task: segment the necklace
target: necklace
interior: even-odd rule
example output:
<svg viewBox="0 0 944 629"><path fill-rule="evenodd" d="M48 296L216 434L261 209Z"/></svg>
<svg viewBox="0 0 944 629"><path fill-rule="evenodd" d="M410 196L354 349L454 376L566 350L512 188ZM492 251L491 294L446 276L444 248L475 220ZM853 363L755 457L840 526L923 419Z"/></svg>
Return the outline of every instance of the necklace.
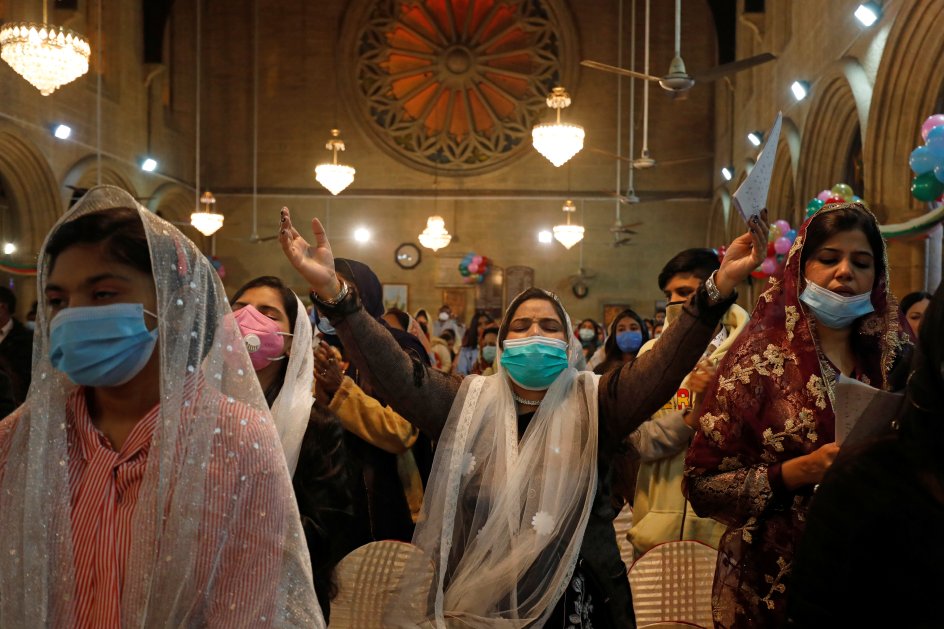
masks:
<svg viewBox="0 0 944 629"><path fill-rule="evenodd" d="M516 393L512 392L513 399L518 403L528 406L537 406L541 404L541 400L528 400L520 397Z"/></svg>

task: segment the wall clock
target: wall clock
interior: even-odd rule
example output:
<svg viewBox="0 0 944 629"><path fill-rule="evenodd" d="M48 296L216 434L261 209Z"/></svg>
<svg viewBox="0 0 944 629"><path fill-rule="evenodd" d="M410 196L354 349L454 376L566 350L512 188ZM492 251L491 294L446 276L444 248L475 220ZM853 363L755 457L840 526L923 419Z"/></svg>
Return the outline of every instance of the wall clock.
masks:
<svg viewBox="0 0 944 629"><path fill-rule="evenodd" d="M412 243L403 243L396 248L395 255L395 261L402 269L413 269L421 262L421 252L417 246Z"/></svg>

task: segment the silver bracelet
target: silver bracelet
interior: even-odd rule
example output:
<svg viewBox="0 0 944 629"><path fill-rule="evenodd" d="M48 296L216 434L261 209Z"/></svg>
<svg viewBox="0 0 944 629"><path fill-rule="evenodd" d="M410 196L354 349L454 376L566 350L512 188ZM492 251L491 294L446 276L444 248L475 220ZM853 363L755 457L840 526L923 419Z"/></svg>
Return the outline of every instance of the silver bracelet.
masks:
<svg viewBox="0 0 944 629"><path fill-rule="evenodd" d="M349 288L344 279L339 277L339 280L341 287L337 295L331 299L325 299L319 296L316 292L312 291L312 298L324 306L333 307L338 305L349 293Z"/></svg>
<svg viewBox="0 0 944 629"><path fill-rule="evenodd" d="M717 272L717 270L715 270L704 283L705 288L708 295L708 299L709 305L713 306L718 304L723 300L720 291L717 286L714 279Z"/></svg>

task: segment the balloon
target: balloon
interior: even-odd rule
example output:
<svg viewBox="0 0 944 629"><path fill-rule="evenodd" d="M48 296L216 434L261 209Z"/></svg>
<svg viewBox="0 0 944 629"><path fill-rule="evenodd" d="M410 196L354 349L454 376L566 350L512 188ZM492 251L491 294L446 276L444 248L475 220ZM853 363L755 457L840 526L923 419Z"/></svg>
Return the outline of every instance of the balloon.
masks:
<svg viewBox="0 0 944 629"><path fill-rule="evenodd" d="M771 275L775 273L777 269L777 263L775 258L771 257L767 257L761 264L761 271L766 275Z"/></svg>
<svg viewBox="0 0 944 629"><path fill-rule="evenodd" d="M929 140L925 147L917 147L920 148L925 148L929 151L931 156L934 158L936 163L940 163L944 158L944 133Z"/></svg>
<svg viewBox="0 0 944 629"><path fill-rule="evenodd" d="M806 208L808 213L809 213L811 209L814 213L825 205L825 200L817 198L813 198L808 204Z"/></svg>
<svg viewBox="0 0 944 629"><path fill-rule="evenodd" d="M862 203L862 198L856 195L853 195L852 200L851 198L852 202Z"/></svg>
<svg viewBox="0 0 944 629"><path fill-rule="evenodd" d="M766 277L766 276L763 271L757 269L751 272L751 277L758 279L762 279Z"/></svg>
<svg viewBox="0 0 944 629"><path fill-rule="evenodd" d="M928 117L921 126L921 134L923 139L927 141L931 130L939 126L944 125L944 115L940 114L935 114Z"/></svg>
<svg viewBox="0 0 944 629"><path fill-rule="evenodd" d="M829 198L833 195L830 189L825 189L821 191L821 192L817 194L816 198L821 200L825 202Z"/></svg>
<svg viewBox="0 0 944 629"><path fill-rule="evenodd" d="M837 203L845 203L845 199L841 197L834 196L830 196L825 202L826 205Z"/></svg>
<svg viewBox="0 0 944 629"><path fill-rule="evenodd" d="M834 196L842 197L843 199L852 197L854 193L853 189L848 184L842 183L837 183L832 187L831 191Z"/></svg>
<svg viewBox="0 0 944 629"><path fill-rule="evenodd" d="M909 165L914 173L919 175L933 170L938 161L937 156L934 154L929 146L919 146L912 151L909 160Z"/></svg>
<svg viewBox="0 0 944 629"><path fill-rule="evenodd" d="M791 240L785 236L781 236L774 244L774 248L776 253L781 255L786 254L789 250L792 244Z"/></svg>
<svg viewBox="0 0 944 629"><path fill-rule="evenodd" d="M724 257L726 253L726 246L721 246L717 248L717 256L718 254L719 261L723 261Z"/></svg>
<svg viewBox="0 0 944 629"><path fill-rule="evenodd" d="M912 180L911 192L914 197L920 201L929 202L933 201L944 192L944 184L936 178L934 172L927 172L917 176Z"/></svg>
<svg viewBox="0 0 944 629"><path fill-rule="evenodd" d="M797 231L793 229L790 229L785 236L791 243L792 244L795 240L797 236Z"/></svg>
<svg viewBox="0 0 944 629"><path fill-rule="evenodd" d="M789 222L783 219L778 219L774 224L779 228L781 235L786 234L791 228Z"/></svg>
<svg viewBox="0 0 944 629"><path fill-rule="evenodd" d="M812 209L808 208L807 210L806 217L807 219L811 217L816 214L819 210L817 209Z"/></svg>
<svg viewBox="0 0 944 629"><path fill-rule="evenodd" d="M472 261L474 264L479 265L482 261L482 257L478 255L474 256L473 255Z"/></svg>
<svg viewBox="0 0 944 629"><path fill-rule="evenodd" d="M775 224L770 226L769 231L769 241L772 242L776 240L781 234L779 228Z"/></svg>
<svg viewBox="0 0 944 629"><path fill-rule="evenodd" d="M937 180L944 183L944 164L939 164L934 168L933 172ZM944 128L943 126L938 128Z"/></svg>
<svg viewBox="0 0 944 629"><path fill-rule="evenodd" d="M782 264L784 261L786 257L785 255L777 255L776 258L778 265Z"/></svg>
<svg viewBox="0 0 944 629"><path fill-rule="evenodd" d="M776 239L769 239L767 249L767 256L769 257L774 255L776 251L775 248L775 240L778 240Z"/></svg>

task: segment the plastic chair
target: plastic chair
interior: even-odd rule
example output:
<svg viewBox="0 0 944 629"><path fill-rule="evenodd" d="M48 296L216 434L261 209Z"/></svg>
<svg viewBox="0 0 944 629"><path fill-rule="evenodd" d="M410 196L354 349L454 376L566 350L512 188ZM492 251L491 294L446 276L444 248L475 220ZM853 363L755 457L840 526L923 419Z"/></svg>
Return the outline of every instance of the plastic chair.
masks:
<svg viewBox="0 0 944 629"><path fill-rule="evenodd" d="M717 550L698 541L681 541L664 543L654 547L635 562L629 572L637 627L670 627L672 622L712 628L711 594L717 558Z"/></svg>

